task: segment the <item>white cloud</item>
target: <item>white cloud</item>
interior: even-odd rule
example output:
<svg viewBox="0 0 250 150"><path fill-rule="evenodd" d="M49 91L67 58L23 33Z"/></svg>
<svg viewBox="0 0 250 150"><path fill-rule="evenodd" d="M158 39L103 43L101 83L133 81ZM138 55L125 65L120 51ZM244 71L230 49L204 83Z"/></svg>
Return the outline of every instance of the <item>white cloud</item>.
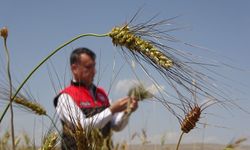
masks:
<svg viewBox="0 0 250 150"><path fill-rule="evenodd" d="M127 90L136 84L139 84L139 81L134 79L122 79L124 80L119 80L116 85L115 87L115 91L118 93L122 94L126 94ZM143 83L147 90L151 92L151 93L155 95L159 94L159 92L163 91L165 87L162 85L157 85L150 83L145 83L147 82Z"/></svg>
<svg viewBox="0 0 250 150"><path fill-rule="evenodd" d="M122 79L124 80L119 80L117 84L116 83L115 91L118 93L123 94L128 91L128 89L134 85L134 84L138 84L139 82L137 80L129 79Z"/></svg>

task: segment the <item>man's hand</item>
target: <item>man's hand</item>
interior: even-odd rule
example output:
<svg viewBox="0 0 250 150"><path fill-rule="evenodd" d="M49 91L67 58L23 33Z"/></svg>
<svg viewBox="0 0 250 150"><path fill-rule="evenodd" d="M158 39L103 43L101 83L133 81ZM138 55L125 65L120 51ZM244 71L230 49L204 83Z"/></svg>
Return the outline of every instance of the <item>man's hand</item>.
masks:
<svg viewBox="0 0 250 150"><path fill-rule="evenodd" d="M127 111L127 107L130 107L128 108L132 111L130 112L134 112L138 107L138 100L134 99L136 98L130 97L126 97L122 98L116 101L109 107L113 115L115 113L124 111L125 112Z"/></svg>
<svg viewBox="0 0 250 150"><path fill-rule="evenodd" d="M123 111L127 108L127 104L129 100L129 97L124 97L126 98L122 98L116 101L109 107L112 113L112 114Z"/></svg>
<svg viewBox="0 0 250 150"><path fill-rule="evenodd" d="M129 106L132 112L134 112L138 107L138 100L135 99L131 97L130 106Z"/></svg>

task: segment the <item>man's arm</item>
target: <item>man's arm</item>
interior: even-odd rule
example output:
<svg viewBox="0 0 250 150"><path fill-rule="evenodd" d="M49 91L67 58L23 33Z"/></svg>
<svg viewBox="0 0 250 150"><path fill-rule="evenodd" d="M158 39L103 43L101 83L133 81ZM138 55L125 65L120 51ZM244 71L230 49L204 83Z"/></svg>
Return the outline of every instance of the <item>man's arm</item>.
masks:
<svg viewBox="0 0 250 150"><path fill-rule="evenodd" d="M82 111L81 110L74 102L71 97L67 94L61 94L58 99L58 103L56 109L57 114L59 115L60 119L70 122L76 125L78 124L78 122L80 123L82 127L86 127L90 126L96 128L103 128L108 122L112 120L112 112L110 108L107 108L101 112L94 115L94 116L86 118Z"/></svg>
<svg viewBox="0 0 250 150"><path fill-rule="evenodd" d="M125 113L123 112L118 112L120 113L115 113L117 114L113 115L112 119L111 126L114 131L120 131L125 128L128 123L129 119L129 117L125 117Z"/></svg>
<svg viewBox="0 0 250 150"><path fill-rule="evenodd" d="M112 129L116 131L120 131L125 128L128 123L129 119L129 115L127 113L125 109L123 112L120 112L113 115L111 125ZM128 98L130 101L130 106L129 106L132 112L134 112L138 107L138 101L133 98L129 98L128 96Z"/></svg>

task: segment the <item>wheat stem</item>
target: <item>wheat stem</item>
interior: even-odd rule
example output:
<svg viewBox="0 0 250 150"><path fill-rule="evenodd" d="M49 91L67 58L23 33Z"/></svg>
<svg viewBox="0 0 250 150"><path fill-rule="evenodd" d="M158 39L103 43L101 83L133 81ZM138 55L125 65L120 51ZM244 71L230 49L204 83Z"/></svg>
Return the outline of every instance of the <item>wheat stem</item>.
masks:
<svg viewBox="0 0 250 150"><path fill-rule="evenodd" d="M177 150L179 149L180 143L184 134L184 132L182 132L179 138L178 143L176 149Z"/></svg>
<svg viewBox="0 0 250 150"><path fill-rule="evenodd" d="M29 79L36 71L37 70L38 70L41 65L42 65L51 57L64 47L76 40L83 37L89 36L100 37L104 37L109 35L107 34L100 34L88 33L86 34L81 34L76 37L75 37L59 46L59 47L55 49L46 57L31 71L21 84L18 88L14 95L12 97L10 102L8 103L3 112L0 119L0 124L2 121L2 120L4 117L12 102L24 85Z"/></svg>
<svg viewBox="0 0 250 150"><path fill-rule="evenodd" d="M4 48L6 53L7 67L6 66L7 73L9 84L9 88L10 92L9 95L9 99L11 102L12 92L12 82L11 78L10 65L10 58L9 51L7 45L7 37L8 36L4 37ZM14 119L13 108L11 104L10 106L10 110L11 116L10 120L11 124L11 133L12 145L12 149L15 150L15 141L14 126ZM7 27L6 29L7 33L8 33Z"/></svg>
<svg viewBox="0 0 250 150"><path fill-rule="evenodd" d="M61 139L62 137L62 136L59 129L58 130L57 126L53 120L50 116L46 114L46 115L53 125L58 133L58 134L60 137Z"/></svg>

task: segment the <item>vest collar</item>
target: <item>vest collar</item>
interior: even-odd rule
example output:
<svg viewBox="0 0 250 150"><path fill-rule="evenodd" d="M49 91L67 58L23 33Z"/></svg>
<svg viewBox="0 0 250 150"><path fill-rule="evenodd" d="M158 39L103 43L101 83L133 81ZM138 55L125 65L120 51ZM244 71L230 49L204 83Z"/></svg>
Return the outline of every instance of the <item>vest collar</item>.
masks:
<svg viewBox="0 0 250 150"><path fill-rule="evenodd" d="M83 82L77 82L73 80L71 80L71 85L76 86L86 87L86 84Z"/></svg>
<svg viewBox="0 0 250 150"><path fill-rule="evenodd" d="M93 84L91 84L88 88L84 82L78 82L73 79L72 81L71 79L71 85L78 87L83 87L90 90L94 90L95 91L96 90L96 86Z"/></svg>

